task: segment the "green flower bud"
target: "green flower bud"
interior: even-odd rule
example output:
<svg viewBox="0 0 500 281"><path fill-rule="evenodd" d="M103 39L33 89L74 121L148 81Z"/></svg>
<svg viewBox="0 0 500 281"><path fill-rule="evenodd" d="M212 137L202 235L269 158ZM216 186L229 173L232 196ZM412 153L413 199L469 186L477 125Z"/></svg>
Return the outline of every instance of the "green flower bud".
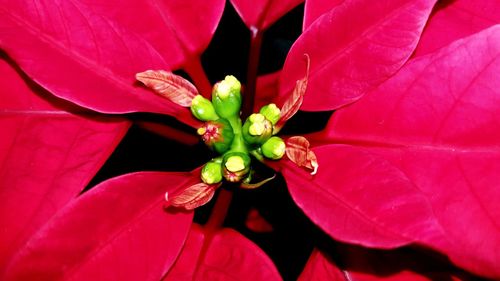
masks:
<svg viewBox="0 0 500 281"><path fill-rule="evenodd" d="M232 128L230 124L226 119L221 118L214 121L208 121L201 127L196 131L200 136L207 146L219 153L222 154L229 149L234 138L234 133Z"/></svg>
<svg viewBox="0 0 500 281"><path fill-rule="evenodd" d="M266 117L272 124L273 125L275 125L280 118L281 110L273 103L263 106L260 110L260 113Z"/></svg>
<svg viewBox="0 0 500 281"><path fill-rule="evenodd" d="M218 162L213 160L207 163L206 163L201 172L201 178L203 182L210 185L213 184L221 182L223 177L222 172L222 166L220 161Z"/></svg>
<svg viewBox="0 0 500 281"><path fill-rule="evenodd" d="M248 173L249 173L251 160L248 154L241 152L229 152L224 155L222 162L223 170L223 175L226 180L230 182L238 182L245 178Z"/></svg>
<svg viewBox="0 0 500 281"><path fill-rule="evenodd" d="M214 86L212 94L212 102L214 106L216 112L219 116L227 119L231 117L238 116L240 111L242 100L240 90L241 92L241 85L239 81L233 76L226 76L224 80L217 83Z"/></svg>
<svg viewBox="0 0 500 281"><path fill-rule="evenodd" d="M192 104L190 108L193 115L198 119L202 121L213 121L219 119L219 117L216 113L213 105L210 100L207 99L200 95L198 95L192 100Z"/></svg>
<svg viewBox="0 0 500 281"><path fill-rule="evenodd" d="M265 157L275 160L281 159L284 156L286 148L285 142L280 137L274 136L270 138L262 145L261 149L262 153Z"/></svg>
<svg viewBox="0 0 500 281"><path fill-rule="evenodd" d="M271 122L263 115L259 113L254 113L248 117L243 126L242 130L242 134L244 139L248 144L253 145L258 145L262 144L266 141L271 137L273 131L273 127Z"/></svg>

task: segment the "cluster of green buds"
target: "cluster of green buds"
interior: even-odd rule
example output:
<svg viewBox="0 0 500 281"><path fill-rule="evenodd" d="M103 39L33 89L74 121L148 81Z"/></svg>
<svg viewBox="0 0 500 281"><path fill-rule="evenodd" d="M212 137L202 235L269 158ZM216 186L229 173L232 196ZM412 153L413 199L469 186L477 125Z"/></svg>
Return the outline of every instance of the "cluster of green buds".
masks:
<svg viewBox="0 0 500 281"><path fill-rule="evenodd" d="M229 182L249 182L252 173L251 168L251 155L259 160L268 159L277 160L282 158L285 153L285 143L281 138L274 136L275 132L274 126L280 118L280 109L274 104L270 104L261 108L259 112L249 116L242 125L240 114L242 101L241 92L241 83L233 76L226 76L224 80L214 84L211 101L198 94L192 101L190 110L197 119L206 122L196 131L208 147L221 155L206 163L201 172L201 178L205 184L217 184L224 179Z"/></svg>

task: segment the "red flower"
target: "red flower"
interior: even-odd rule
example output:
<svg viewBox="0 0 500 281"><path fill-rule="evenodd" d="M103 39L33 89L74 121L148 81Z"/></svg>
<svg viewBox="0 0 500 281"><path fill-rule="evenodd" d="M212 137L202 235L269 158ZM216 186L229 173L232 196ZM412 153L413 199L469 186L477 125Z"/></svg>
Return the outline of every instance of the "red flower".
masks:
<svg viewBox="0 0 500 281"><path fill-rule="evenodd" d="M252 32L251 58L245 92L250 99L242 98L249 109L274 101L287 115L281 119L286 121L299 109L307 111L335 111L325 129L307 136L310 144L302 138L289 138L287 156L274 166L284 176L293 199L306 215L334 239L367 247L387 249L416 244L445 255L457 266L487 278L500 278L500 214L496 205L500 198L499 100L500 32L497 0L468 1L398 0L306 1L304 31L294 44L279 77L279 85L268 91L256 86L257 59L264 30L301 1L231 1L234 6ZM199 172L143 172L128 174L105 181L82 195L78 195L123 137L130 123L123 113L148 112L170 115L193 127L200 126L188 110L135 84L135 74L149 69L184 70L206 98L212 90L198 59L215 32L225 4L223 0L125 1L0 1L0 9L0 48L5 51L0 68L2 78L0 121L2 125L0 199L0 275L2 280L124 280L176 280L193 277L198 280L225 280L225 274L247 280L273 280L281 278L270 260L262 251L236 231L220 228L220 222L211 219L204 227L192 224L192 213L164 208L165 192L180 205L203 203L214 195L216 185L200 184ZM301 278L310 280L356 273L339 271L332 261L315 251ZM187 83L182 88L164 88L166 97L183 97L180 102L187 107L197 91ZM221 191L217 200L229 202L231 196ZM310 57L310 70L305 70L304 53ZM400 278L420 277L413 272ZM348 260L345 269L360 259ZM352 256L366 256L360 251ZM378 278L370 269L368 275Z"/></svg>

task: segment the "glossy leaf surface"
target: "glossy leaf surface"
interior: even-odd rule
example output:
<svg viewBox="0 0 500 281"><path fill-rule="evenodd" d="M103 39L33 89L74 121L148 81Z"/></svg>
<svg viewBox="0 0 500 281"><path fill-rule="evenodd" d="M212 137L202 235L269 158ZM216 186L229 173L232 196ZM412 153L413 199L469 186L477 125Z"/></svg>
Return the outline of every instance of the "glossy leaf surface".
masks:
<svg viewBox="0 0 500 281"><path fill-rule="evenodd" d="M394 74L407 60L418 42L420 34L436 0L388 0L380 1L358 0L352 0L345 2L320 18L304 32L294 44L287 57L280 81L280 93L282 97L290 94L295 86L295 82L303 77L303 54L309 54L311 62L307 93L301 110L312 111L332 110L353 102Z"/></svg>
<svg viewBox="0 0 500 281"><path fill-rule="evenodd" d="M75 0L67 1L38 1L35 6L31 1L13 1L1 0L0 5L0 46L36 81L54 94L84 107L106 113L120 113L144 111L174 115L184 122L189 123L193 121L187 109L182 109L135 84L135 73L151 69L163 69L172 70L185 65L189 66L196 62L196 58L207 45L221 16L224 4L223 0L201 1L164 1L154 0L145 2L112 0L108 1Z"/></svg>
<svg viewBox="0 0 500 281"><path fill-rule="evenodd" d="M453 42L455 40L460 39L473 34L491 26L500 23L500 1L496 0L481 0L475 1L459 0L449 1L440 1L436 6L435 11L428 21L414 55L415 57L430 53Z"/></svg>
<svg viewBox="0 0 500 281"><path fill-rule="evenodd" d="M231 0L232 4L244 22L250 29L265 30L276 21L302 2L304 0L282 0L278 1L268 0L258 0L254 1L242 0Z"/></svg>
<svg viewBox="0 0 500 281"><path fill-rule="evenodd" d="M303 30L306 30L310 26L311 26L314 21L324 14L346 1L347 0L306 0L305 5L303 25Z"/></svg>
<svg viewBox="0 0 500 281"><path fill-rule="evenodd" d="M496 207L500 199L498 176L500 172L500 117L496 113L500 111L500 85L497 77L500 70L500 25L459 41L433 54L416 59L389 81L361 101L337 113L328 126L328 142L349 144L360 148L350 147L346 149L369 155L370 161L352 158L342 163L344 171L335 171L338 178L350 178L348 172L359 169L367 163L378 169L385 166L399 173L397 179L408 183L431 205L432 213L422 217L419 221L434 221L441 229L441 233L430 227L418 226L415 231L407 232L402 228L396 232L408 234L414 240L444 252L458 265L479 274L496 278L500 277L498 265L500 261L500 209ZM365 192L378 192L394 185L387 181L388 177L375 177L364 170L355 181L370 181L375 185ZM397 202L392 202L385 197L377 199L379 206L395 207ZM380 220L382 213L369 213L367 218ZM420 207L410 212L397 212L401 215L414 214ZM345 184L336 185L336 190L341 190ZM404 196L399 203L409 203ZM339 157L329 153L332 160Z"/></svg>
<svg viewBox="0 0 500 281"><path fill-rule="evenodd" d="M111 153L127 131L129 124L125 120L117 118L107 118L76 107L55 98L38 86L29 81L25 82L21 77L4 59L0 57L0 76L2 82L0 88L0 125L1 129L0 148L0 223L0 279L7 264L15 253L26 243L27 239L43 225L61 208L82 191Z"/></svg>
<svg viewBox="0 0 500 281"><path fill-rule="evenodd" d="M164 193L184 188L184 184L191 180L192 174L185 173L141 172L122 176L105 181L78 198L57 214L51 222L39 231L19 254L7 270L7 274L4 280L159 280L172 264L180 251L191 225L192 213L175 212L164 209Z"/></svg>
<svg viewBox="0 0 500 281"><path fill-rule="evenodd" d="M243 281L268 280L282 280L272 261L266 256L264 252L249 240L237 232L231 229L222 229L212 233L197 225L193 225L185 245L178 259L163 281L182 281L195 280L212 281L239 280Z"/></svg>

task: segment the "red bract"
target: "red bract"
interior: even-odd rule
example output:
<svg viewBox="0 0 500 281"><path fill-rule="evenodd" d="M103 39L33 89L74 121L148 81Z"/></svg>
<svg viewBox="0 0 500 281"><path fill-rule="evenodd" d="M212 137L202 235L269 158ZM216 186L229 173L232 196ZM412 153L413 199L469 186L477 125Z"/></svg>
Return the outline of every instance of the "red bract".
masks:
<svg viewBox="0 0 500 281"><path fill-rule="evenodd" d="M169 115L186 124L197 125L188 110L152 92L135 81L136 72L152 86L148 69L167 70L160 93L186 107L198 92L208 97L212 89L199 61L219 22L226 1L218 0L133 1L129 0L12 1L0 0L0 46L10 58L0 64L1 81L0 120L3 130L0 146L0 222L0 280L277 280L281 278L272 261L258 247L235 231L222 227L232 194L227 186L201 184L199 168L190 173L170 172L143 172L127 174L107 180L78 196L115 147L129 127L127 112L149 112ZM235 1L230 2L252 32L243 114L248 117L254 107L272 102L285 107L281 117L290 123L299 106L306 111L335 110L326 128L309 136L288 138L288 159L272 162L272 166L283 174L295 204L331 238L363 247L388 249L415 245L448 258L455 266L485 277L500 279L500 209L495 206L500 200L500 138L499 117L500 32L497 1L440 1L434 8L435 0L382 0L306 1L304 31L293 45L282 70L256 81L260 49L265 30L302 1ZM426 280L430 278L456 278L456 268L443 261L454 274L438 269L438 276L403 260L421 261L413 256L390 256L341 246L335 261L315 249L299 280ZM193 224L191 209L208 202L214 195L217 199L212 214L205 225ZM183 69L192 80L195 87L170 72ZM303 56L310 59L307 75ZM264 229L277 233L275 224ZM274 177L257 175L256 181Z"/></svg>
<svg viewBox="0 0 500 281"><path fill-rule="evenodd" d="M29 244L19 251L12 263L8 266L4 280L115 280L119 279L134 280L159 280L173 263L182 246L191 222L192 213L167 212L163 210L165 191L174 192L185 185L191 178L188 173L157 173L151 172L130 174L112 179L97 186L71 203L55 216L52 222L48 224L32 237Z"/></svg>
<svg viewBox="0 0 500 281"><path fill-rule="evenodd" d="M0 109L0 125L2 129L0 144L0 219L2 226L0 233L0 276L19 248L24 247L28 239L61 208L81 192L112 152L129 127L128 122L123 119L107 117L77 107L52 97L37 85L27 84L5 60L1 58L0 63L1 90ZM99 143L99 146L88 146L87 143Z"/></svg>
<svg viewBox="0 0 500 281"><path fill-rule="evenodd" d="M229 229L222 229L214 232L194 224L181 254L172 268L162 280L168 281L187 280L240 280L244 281L265 280L281 280L280 276L271 260L254 244L236 231Z"/></svg>

